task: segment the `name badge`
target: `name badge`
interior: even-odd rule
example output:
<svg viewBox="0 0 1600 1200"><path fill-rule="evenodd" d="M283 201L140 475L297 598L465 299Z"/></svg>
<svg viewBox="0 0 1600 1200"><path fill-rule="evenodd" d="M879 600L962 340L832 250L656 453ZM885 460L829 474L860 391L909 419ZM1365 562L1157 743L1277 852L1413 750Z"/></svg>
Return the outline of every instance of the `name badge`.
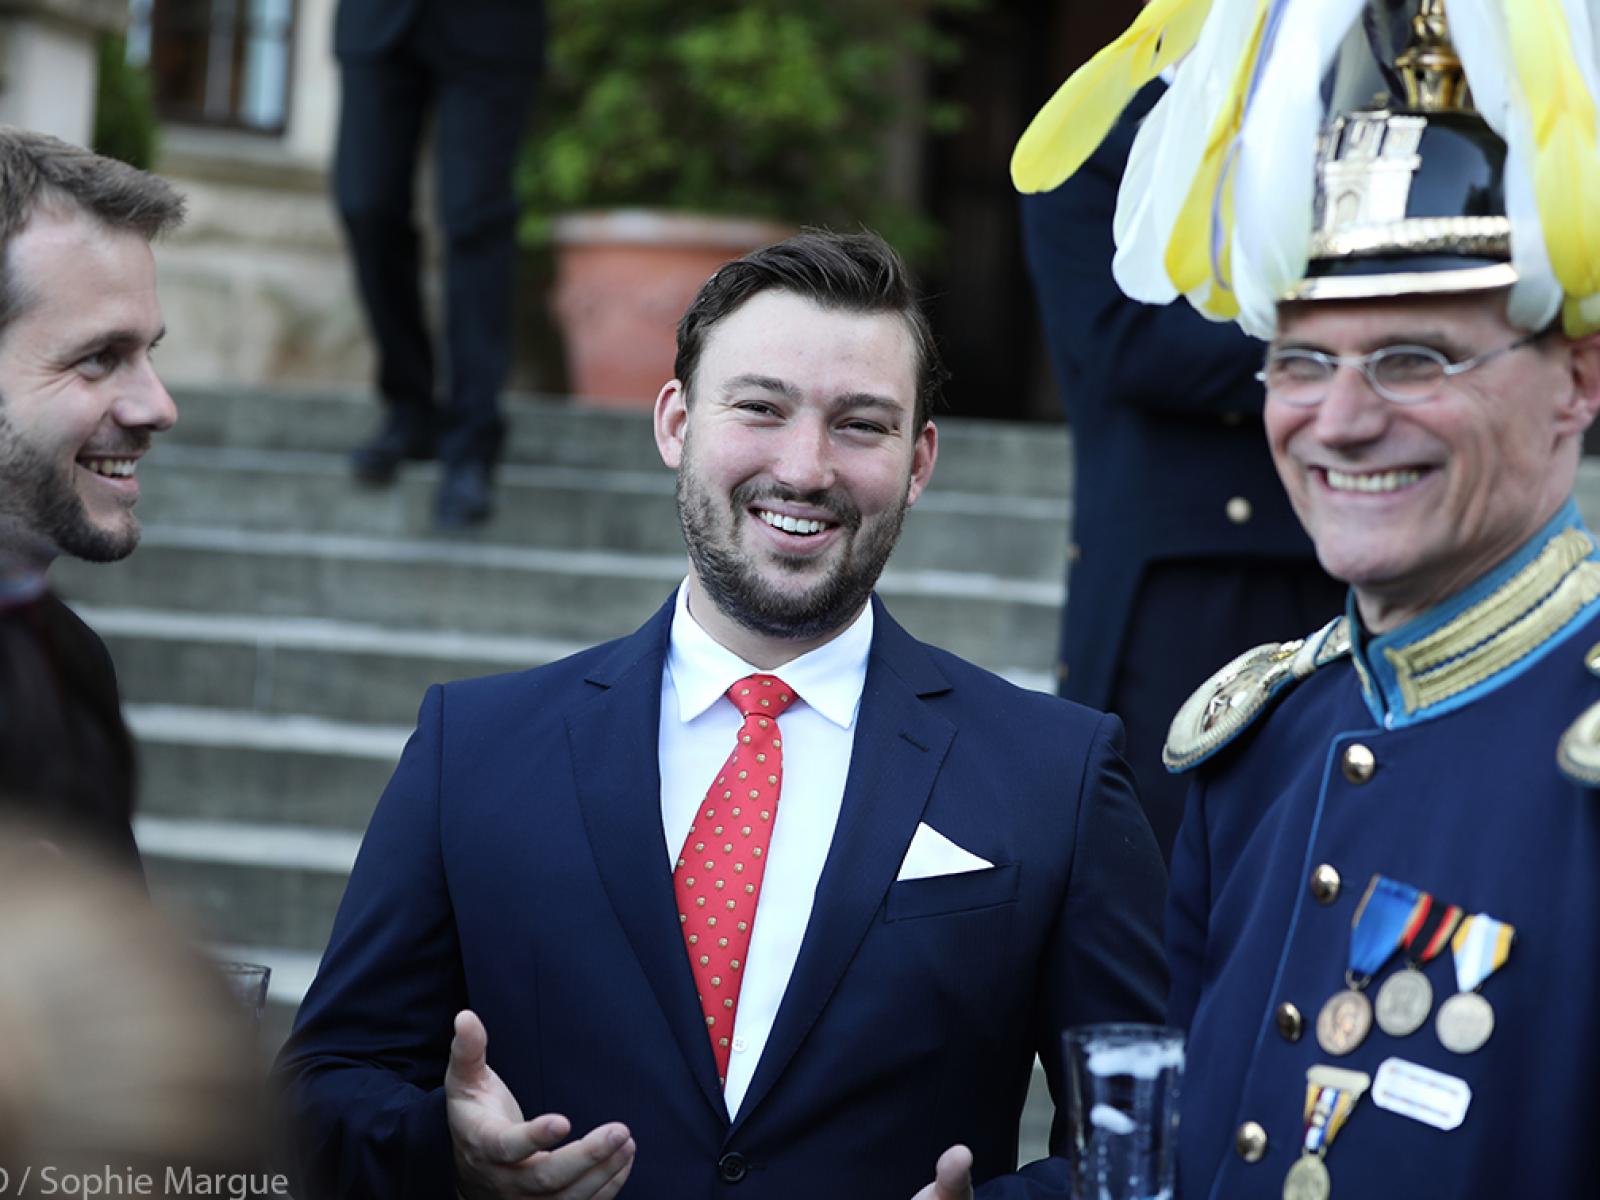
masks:
<svg viewBox="0 0 1600 1200"><path fill-rule="evenodd" d="M1373 1101L1378 1107L1446 1131L1454 1130L1462 1124L1471 1100L1471 1088L1464 1080L1393 1056L1384 1061L1379 1068L1371 1091Z"/></svg>

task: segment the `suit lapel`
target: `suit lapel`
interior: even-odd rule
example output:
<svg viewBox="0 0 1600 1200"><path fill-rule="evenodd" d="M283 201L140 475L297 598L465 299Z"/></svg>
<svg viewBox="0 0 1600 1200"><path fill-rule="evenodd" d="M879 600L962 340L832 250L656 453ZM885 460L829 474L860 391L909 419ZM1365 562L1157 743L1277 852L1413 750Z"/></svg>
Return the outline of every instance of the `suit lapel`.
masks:
<svg viewBox="0 0 1600 1200"><path fill-rule="evenodd" d="M926 707L919 696L950 688L923 648L899 627L874 597L874 639L838 824L817 888L814 905L796 964L750 1087L741 1105L735 1131L770 1091L817 1020L863 940L896 877L956 729Z"/></svg>
<svg viewBox="0 0 1600 1200"><path fill-rule="evenodd" d="M726 1121L726 1109L683 943L661 820L659 767L657 751L663 664L673 609L670 601L651 622L625 641L588 678L603 690L567 717L579 805L602 884L695 1080L714 1109Z"/></svg>

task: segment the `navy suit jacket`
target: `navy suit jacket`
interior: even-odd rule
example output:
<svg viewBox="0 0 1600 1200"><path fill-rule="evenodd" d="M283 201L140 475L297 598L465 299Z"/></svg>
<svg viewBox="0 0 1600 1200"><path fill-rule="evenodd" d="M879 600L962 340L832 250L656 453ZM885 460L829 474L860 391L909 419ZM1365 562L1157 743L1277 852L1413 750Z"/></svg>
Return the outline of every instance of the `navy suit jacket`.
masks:
<svg viewBox="0 0 1600 1200"><path fill-rule="evenodd" d="M907 1198L930 1180L938 1153L958 1140L973 1147L980 1182L1014 1169L1020 1112L1037 1050L1060 1096L1059 1032L1082 1021L1159 1019L1166 972L1159 945L1164 869L1118 753L1118 720L1018 688L907 635L875 600L875 632L842 810L793 976L743 1106L729 1121L681 939L660 812L656 733L672 603L632 636L530 672L434 687L364 841L324 959L278 1067L298 1134L303 1196L440 1198L452 1194L453 1168L442 1087L454 1012L469 1005L486 1021L490 1061L528 1114L564 1112L579 1133L611 1119L628 1123L639 1149L625 1195L679 1200L701 1196L810 1197L818 1186L857 1198ZM995 864L989 871L897 882L896 874L920 820ZM986 1196L1062 1195L1059 1161L996 1182ZM718 1172L733 1154L746 1174L735 1186Z"/></svg>
<svg viewBox="0 0 1600 1200"><path fill-rule="evenodd" d="M1182 300L1166 305L1141 304L1123 295L1112 276L1114 214L1121 177L1140 124L1166 88L1158 80L1139 92L1111 133L1074 176L1052 192L1021 198L1027 258L1054 371L1076 444L1072 557L1061 647L1062 695L1093 707L1108 708L1140 580L1150 563L1180 559L1280 559L1315 567L1312 547L1292 512L1270 459L1261 420L1263 390L1255 379L1265 348L1230 324L1207 321ZM1249 502L1248 520L1229 519L1229 502L1237 497ZM1179 694L1200 682L1185 678Z"/></svg>

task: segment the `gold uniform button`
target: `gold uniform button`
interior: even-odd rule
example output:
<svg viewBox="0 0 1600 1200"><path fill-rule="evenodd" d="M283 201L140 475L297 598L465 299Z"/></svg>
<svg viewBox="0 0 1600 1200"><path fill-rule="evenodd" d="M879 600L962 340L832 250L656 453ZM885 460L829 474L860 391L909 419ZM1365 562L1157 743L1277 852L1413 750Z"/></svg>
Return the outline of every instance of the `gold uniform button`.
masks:
<svg viewBox="0 0 1600 1200"><path fill-rule="evenodd" d="M1337 898L1341 888L1341 877L1335 868L1327 864L1321 864L1314 869L1311 876L1310 885L1311 893L1318 903L1330 906Z"/></svg>
<svg viewBox="0 0 1600 1200"><path fill-rule="evenodd" d="M1352 784L1359 785L1366 783L1372 778L1377 764L1373 752L1362 743L1353 743L1346 748L1341 761L1342 771L1346 779Z"/></svg>
<svg viewBox="0 0 1600 1200"><path fill-rule="evenodd" d="M1258 1163L1265 1155L1268 1141L1266 1131L1257 1121L1247 1121L1240 1126L1236 1134L1236 1151L1246 1163Z"/></svg>
<svg viewBox="0 0 1600 1200"><path fill-rule="evenodd" d="M1227 501L1225 508L1227 519L1234 524L1243 525L1251 520L1253 513L1253 507L1247 498L1240 496L1235 496Z"/></svg>
<svg viewBox="0 0 1600 1200"><path fill-rule="evenodd" d="M1275 1013L1277 1029L1285 1040L1292 1043L1298 1041L1303 1034L1304 1024L1301 1012L1293 1003L1285 1002L1278 1006Z"/></svg>

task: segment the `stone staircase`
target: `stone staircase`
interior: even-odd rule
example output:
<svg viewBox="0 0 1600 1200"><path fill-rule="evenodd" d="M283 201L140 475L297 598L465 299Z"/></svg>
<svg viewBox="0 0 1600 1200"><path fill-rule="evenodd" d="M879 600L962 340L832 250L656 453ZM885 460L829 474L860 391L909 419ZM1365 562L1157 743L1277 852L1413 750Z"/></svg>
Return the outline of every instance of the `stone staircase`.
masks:
<svg viewBox="0 0 1600 1200"><path fill-rule="evenodd" d="M648 417L530 401L515 403L494 521L469 536L438 537L428 525L436 468L412 466L392 490L361 490L350 481L343 453L376 424L372 402L350 393L182 390L178 428L160 440L141 469L143 542L131 559L105 567L63 560L52 571L57 588L105 639L117 663L129 722L141 745L139 838L154 893L225 956L269 964L274 972L264 1040L278 1044L314 971L367 820L409 733L424 689L433 682L536 665L632 630L661 604L687 570L672 498L673 477L657 458ZM914 632L1028 686L1049 689L1066 548L1068 445L1060 428L944 421L934 483L913 511L879 590L899 619Z"/></svg>

